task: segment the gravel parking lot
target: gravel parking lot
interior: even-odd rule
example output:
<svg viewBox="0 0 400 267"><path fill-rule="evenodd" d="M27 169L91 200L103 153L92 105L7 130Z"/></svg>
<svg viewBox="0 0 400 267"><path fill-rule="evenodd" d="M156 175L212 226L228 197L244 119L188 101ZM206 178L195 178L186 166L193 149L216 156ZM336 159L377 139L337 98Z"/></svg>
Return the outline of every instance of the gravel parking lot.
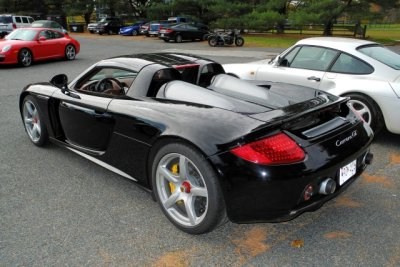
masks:
<svg viewBox="0 0 400 267"><path fill-rule="evenodd" d="M82 51L73 62L57 61L35 64L30 68L0 67L0 266L229 266L400 266L400 181L400 135L394 135L385 131L377 136L372 146L375 157L373 165L342 195L315 212L307 213L289 222L240 225L227 223L211 233L199 236L190 236L176 229L166 218L151 197L132 182L62 148L52 145L45 148L35 147L28 139L22 125L18 108L19 93L27 83L47 81L56 74L65 72L71 79L93 63L103 58L132 53L164 51L188 52L212 58L222 63L235 62L246 62L273 56L284 49L239 48L235 47L211 48L204 42L194 42L178 44L151 39L132 37L75 35L82 45Z"/></svg>

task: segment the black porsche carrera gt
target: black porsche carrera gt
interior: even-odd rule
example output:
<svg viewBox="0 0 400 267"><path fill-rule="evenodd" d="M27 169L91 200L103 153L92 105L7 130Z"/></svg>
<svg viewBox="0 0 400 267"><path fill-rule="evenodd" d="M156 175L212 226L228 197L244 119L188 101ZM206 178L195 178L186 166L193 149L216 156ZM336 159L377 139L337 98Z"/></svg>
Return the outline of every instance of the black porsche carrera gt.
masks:
<svg viewBox="0 0 400 267"><path fill-rule="evenodd" d="M42 146L49 140L66 148L116 173L132 180L152 193L166 216L176 227L190 234L200 234L210 231L228 219L236 223L281 221L291 219L306 211L312 211L339 194L360 175L373 158L368 149L374 133L347 104L348 98L341 98L309 88L277 83L263 84L251 84L225 74L217 63L193 56L168 54L146 54L133 56L124 56L103 60L93 65L68 84L66 75L57 75L49 82L27 85L21 94L19 106L25 129L30 139L35 145Z"/></svg>

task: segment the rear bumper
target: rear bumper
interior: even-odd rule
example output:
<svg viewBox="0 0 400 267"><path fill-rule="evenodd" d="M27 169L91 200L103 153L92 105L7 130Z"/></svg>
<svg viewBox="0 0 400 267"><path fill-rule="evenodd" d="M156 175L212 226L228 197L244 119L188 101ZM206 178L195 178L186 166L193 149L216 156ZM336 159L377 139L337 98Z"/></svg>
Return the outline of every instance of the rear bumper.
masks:
<svg viewBox="0 0 400 267"><path fill-rule="evenodd" d="M324 150L318 145L307 151L308 155L303 162L294 164L274 166L261 165L245 161L228 152L210 157L220 176L220 181L224 196L228 217L233 222L240 223L271 222L288 221L307 211L314 211L333 198L340 194L362 174L367 165L364 161L365 156L369 151L369 147L373 136L365 134L358 149L348 147L349 153L332 154L329 150ZM356 159L356 172L351 178L339 186L339 170ZM323 195L318 192L322 182L329 178L333 179L336 183L336 189L333 194ZM304 191L310 184L314 188L311 199L304 200ZM314 155L311 154L314 149Z"/></svg>

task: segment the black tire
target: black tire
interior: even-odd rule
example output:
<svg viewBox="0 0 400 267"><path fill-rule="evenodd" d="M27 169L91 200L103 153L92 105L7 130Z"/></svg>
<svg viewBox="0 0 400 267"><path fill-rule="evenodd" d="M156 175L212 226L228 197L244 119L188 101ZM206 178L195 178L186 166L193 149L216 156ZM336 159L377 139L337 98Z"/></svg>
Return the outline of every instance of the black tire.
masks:
<svg viewBox="0 0 400 267"><path fill-rule="evenodd" d="M218 43L218 41L216 37L210 37L208 40L208 42L209 46L214 47L216 47Z"/></svg>
<svg viewBox="0 0 400 267"><path fill-rule="evenodd" d="M69 44L68 44L65 49L65 59L68 60L74 60L76 56L76 50L74 46L75 45Z"/></svg>
<svg viewBox="0 0 400 267"><path fill-rule="evenodd" d="M96 31L90 30L88 31L92 34L96 33L94 32Z"/></svg>
<svg viewBox="0 0 400 267"><path fill-rule="evenodd" d="M109 31L108 29L108 35L112 35L113 33L114 32L110 29Z"/></svg>
<svg viewBox="0 0 400 267"><path fill-rule="evenodd" d="M376 134L383 129L384 123L384 119L381 110L377 104L369 97L365 95L361 94L354 93L352 94L348 94L344 96L350 97L349 103L351 104L356 111L363 111L360 114L367 123L372 129Z"/></svg>
<svg viewBox="0 0 400 267"><path fill-rule="evenodd" d="M99 35L103 35L103 31L102 33L100 30Z"/></svg>
<svg viewBox="0 0 400 267"><path fill-rule="evenodd" d="M137 36L138 34L139 33L135 30L132 31L132 36Z"/></svg>
<svg viewBox="0 0 400 267"><path fill-rule="evenodd" d="M152 186L155 197L166 217L179 229L190 234L202 234L211 231L223 223L227 221L225 206L217 175L208 161L194 148L182 143L171 143L160 148L154 159L152 167ZM169 169L170 163L177 159L173 157L181 158L185 158L186 166L185 171L190 172L190 176L181 174L185 177L185 180L177 179L178 183L171 186L171 182L167 180L160 169L167 168L169 172L179 177L181 171L179 166L175 168L180 171L174 173L172 169ZM163 199L167 198L168 200L175 194L184 197L186 196L185 200L175 199L170 203L171 206L167 209L164 205ZM197 186L207 193L206 197L200 196L190 191L196 188L196 181L202 181ZM183 218L190 221L190 218L187 205L191 208L196 219L194 224L189 222L185 224ZM184 185L188 181L190 181L189 192L183 191ZM175 216L182 211L183 217ZM194 183L192 183L192 179L197 179ZM184 203L189 197L188 203ZM186 212L188 218L184 218ZM191 200L193 204L190 206ZM167 181L167 186L164 185ZM168 189L170 191L168 196Z"/></svg>
<svg viewBox="0 0 400 267"><path fill-rule="evenodd" d="M32 52L28 49L24 48L20 50L18 54L18 62L20 66L27 67L31 66L31 65L33 61L33 57Z"/></svg>
<svg viewBox="0 0 400 267"><path fill-rule="evenodd" d="M181 43L183 41L183 37L179 34L178 33L175 37L175 42L177 43Z"/></svg>
<svg viewBox="0 0 400 267"><path fill-rule="evenodd" d="M38 104L35 98L28 94L24 99L22 104L21 111L23 121L25 130L28 135L29 139L37 146L44 146L48 141L48 134L47 129L43 121L43 114L39 108Z"/></svg>
<svg viewBox="0 0 400 267"><path fill-rule="evenodd" d="M163 41L168 43L169 41L169 39L163 39Z"/></svg>
<svg viewBox="0 0 400 267"><path fill-rule="evenodd" d="M235 45L240 47L244 45L244 39L241 37L237 37L235 40Z"/></svg>

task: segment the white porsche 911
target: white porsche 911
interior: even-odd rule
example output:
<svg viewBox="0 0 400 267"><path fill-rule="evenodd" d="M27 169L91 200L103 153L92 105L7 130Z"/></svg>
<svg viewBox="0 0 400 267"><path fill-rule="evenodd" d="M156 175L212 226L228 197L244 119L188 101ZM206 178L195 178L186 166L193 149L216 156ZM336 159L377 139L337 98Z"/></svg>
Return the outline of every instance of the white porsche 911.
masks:
<svg viewBox="0 0 400 267"><path fill-rule="evenodd" d="M227 64L223 66L226 72L247 80L259 80L290 83L320 89L341 96L347 96L351 98L350 102L353 107L374 130L378 131L385 126L391 133L400 134L400 87L400 55L375 42L348 38L324 37L316 37L302 40L271 60L265 60L244 64Z"/></svg>

